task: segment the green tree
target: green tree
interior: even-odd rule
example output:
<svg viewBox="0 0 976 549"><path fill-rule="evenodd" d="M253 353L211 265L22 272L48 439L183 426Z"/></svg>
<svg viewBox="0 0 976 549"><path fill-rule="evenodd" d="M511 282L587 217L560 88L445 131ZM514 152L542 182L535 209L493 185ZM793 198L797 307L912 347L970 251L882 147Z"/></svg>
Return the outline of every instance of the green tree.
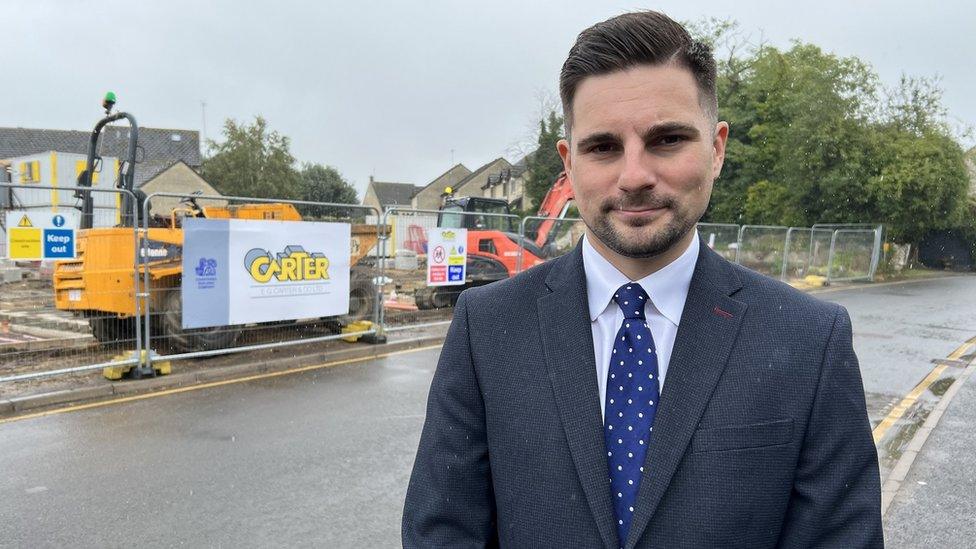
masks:
<svg viewBox="0 0 976 549"><path fill-rule="evenodd" d="M873 70L855 57L838 57L810 44L795 42L787 51L762 45L752 46L742 40L735 24L715 19L692 25L694 33L727 53L718 56L717 89L721 119L729 121L731 128L723 173L716 182L705 221L809 226L814 223L882 222L898 241L917 243L928 231L972 226L976 235L976 220L969 221L963 153L947 126L937 80L904 77L894 89L882 89Z"/></svg>
<svg viewBox="0 0 976 549"><path fill-rule="evenodd" d="M222 142L209 141L209 148L214 153L203 161L202 174L205 179L224 195L264 198L296 199L301 196L301 177L295 167L295 159L289 151L290 139L268 128L265 118L256 116L253 124L243 124L231 119L225 120Z"/></svg>
<svg viewBox="0 0 976 549"><path fill-rule="evenodd" d="M528 178L525 185L525 194L531 203L531 208L537 209L541 203L549 189L563 170L563 164L556 148L556 143L563 138L563 118L557 115L555 111L551 110L547 118L539 121L539 131L536 150L527 157L527 164Z"/></svg>
<svg viewBox="0 0 976 549"><path fill-rule="evenodd" d="M794 226L802 224L803 213L797 210L797 205L788 188L783 185L764 180L748 186L744 208L744 217L750 224L773 225L780 224Z"/></svg>
<svg viewBox="0 0 976 549"><path fill-rule="evenodd" d="M868 195L863 191L869 176L877 169L872 164L871 133L866 131L875 94L875 77L865 65L852 58L840 59L811 45L796 44L786 53L769 47L758 50L734 77L724 72L719 79L720 117L730 122L731 130L723 176L716 182L715 202L710 211L711 219L741 223L772 222L779 224L811 224L828 218L846 222L856 222L873 215ZM750 203L749 189L762 180L776 190L775 200L762 200L754 193ZM761 212L755 208L760 202L772 206L775 211Z"/></svg>
<svg viewBox="0 0 976 549"><path fill-rule="evenodd" d="M870 179L871 194L880 207L881 218L889 227L889 233L896 241L918 243L930 231L957 228L973 221L966 216L969 204L966 199L969 181L964 165L962 149L950 136L927 130L921 137L893 126L884 131L888 139L884 163L879 174Z"/></svg>
<svg viewBox="0 0 976 549"><path fill-rule="evenodd" d="M358 204L358 199L356 190L340 173L335 167L313 163L304 163L300 172L301 180L301 199L308 201L348 204Z"/></svg>
<svg viewBox="0 0 976 549"><path fill-rule="evenodd" d="M344 204L358 204L357 194L353 186L347 182L335 167L311 163L304 163L300 173L301 184L300 189L300 200ZM314 219L344 221L363 222L361 218L366 212L359 209L309 205L304 204L297 206L304 219Z"/></svg>

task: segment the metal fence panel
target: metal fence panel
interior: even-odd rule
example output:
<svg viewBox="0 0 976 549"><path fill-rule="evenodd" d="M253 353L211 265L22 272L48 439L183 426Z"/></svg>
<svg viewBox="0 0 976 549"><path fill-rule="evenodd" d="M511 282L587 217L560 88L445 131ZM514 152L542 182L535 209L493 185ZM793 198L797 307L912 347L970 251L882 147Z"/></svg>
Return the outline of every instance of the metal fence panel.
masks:
<svg viewBox="0 0 976 549"><path fill-rule="evenodd" d="M99 369L106 366L126 364L140 345L140 336L135 320L137 278L131 267L136 249L136 229L132 227L98 227L82 230L77 227L60 226L75 229L76 259L32 261L0 260L0 380L27 379ZM133 197L128 191L106 188L78 189L74 187L1 184L0 193L27 187L33 192L51 194L50 189L57 189L58 195L69 196L76 190L84 190L102 198L93 202L121 203L123 196ZM43 211L47 216L74 209L74 203L63 199L59 205L50 204L43 210L37 208L23 209L16 200L0 212L0 219L4 219L8 211L37 213ZM2 257L7 257L5 228L0 233L4 246ZM113 268L121 263L123 269Z"/></svg>
<svg viewBox="0 0 976 549"><path fill-rule="evenodd" d="M698 223L697 227L699 234L710 248L730 261L734 261L738 242L738 238L740 226L735 224L707 223Z"/></svg>
<svg viewBox="0 0 976 549"><path fill-rule="evenodd" d="M367 218L380 219L379 211L368 206L303 201L224 196L207 196L172 193L155 193L148 196L144 204L143 228L140 232L140 251L148 259L148 268L140 268L149 306L141 322L148 337L148 345L158 360L176 360L338 339L342 337L340 326L358 320L371 320L375 327L362 332L376 335L379 324L381 273L375 258L367 255L387 232L377 224L366 223ZM181 290L183 233L181 221L187 217L195 217L273 220L289 223L320 221L349 223L351 227L350 311L347 315L191 329L182 329L182 294ZM178 198L179 207L165 212L152 208L157 201ZM176 250L176 257L155 258L150 248L171 248Z"/></svg>
<svg viewBox="0 0 976 549"><path fill-rule="evenodd" d="M781 277L784 263L784 248L789 227L776 226L743 225L740 230L738 247L736 251L736 262L757 272L776 278Z"/></svg>
<svg viewBox="0 0 976 549"><path fill-rule="evenodd" d="M433 210L414 210L406 208L390 208L385 213L383 224L391 226L391 235L387 242L382 262L384 275L382 320L385 331L396 331L411 327L435 325L449 321L457 293L451 289L436 290L428 288L426 282L426 272L429 234L438 225L438 212Z"/></svg>
<svg viewBox="0 0 976 549"><path fill-rule="evenodd" d="M520 236L520 244L517 271L521 272L572 251L585 232L585 225L581 219L575 218L569 218L555 219L546 217L530 216L521 220L519 232Z"/></svg>
<svg viewBox="0 0 976 549"><path fill-rule="evenodd" d="M829 282L861 280L870 280L873 276L878 246L876 241L877 231L870 229L836 229L832 236L829 265L827 277Z"/></svg>
<svg viewBox="0 0 976 549"><path fill-rule="evenodd" d="M831 241L833 237L833 230L826 228L812 228L808 253L807 270L807 274L826 277L828 275L830 258L829 254Z"/></svg>
<svg viewBox="0 0 976 549"><path fill-rule="evenodd" d="M870 230L874 231L874 241L868 278L872 280L880 262L885 232L883 224L873 223L822 223L813 225L814 229L848 230L852 229L857 230Z"/></svg>
<svg viewBox="0 0 976 549"><path fill-rule="evenodd" d="M399 207L386 210L384 224L393 227L406 227L410 229L409 238L391 238L388 242L393 249L386 249L382 261L384 276L382 321L386 332L410 329L417 329L449 323L454 305L463 289L505 279L517 273L519 217L509 214L412 209ZM437 229L466 229L466 271L464 284L428 286L427 282L428 254L436 251L429 249L428 240L431 232Z"/></svg>
<svg viewBox="0 0 976 549"><path fill-rule="evenodd" d="M437 227L437 214L430 211L422 211L397 208L395 215L389 216L390 230L387 253L394 257L403 250L417 254L426 254L427 232Z"/></svg>
<svg viewBox="0 0 976 549"><path fill-rule="evenodd" d="M787 233L783 266L780 278L785 281L803 279L809 274L810 248L813 232L811 228L795 227L790 227Z"/></svg>

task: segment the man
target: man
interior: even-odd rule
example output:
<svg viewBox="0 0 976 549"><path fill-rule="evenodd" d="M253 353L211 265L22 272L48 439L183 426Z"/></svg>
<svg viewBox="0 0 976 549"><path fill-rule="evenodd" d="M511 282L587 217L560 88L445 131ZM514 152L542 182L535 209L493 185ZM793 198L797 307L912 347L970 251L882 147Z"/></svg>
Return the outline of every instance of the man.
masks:
<svg viewBox="0 0 976 549"><path fill-rule="evenodd" d="M729 125L717 121L714 60L709 48L691 39L683 27L658 12L621 15L583 31L570 52L559 79L568 137L558 145L587 233L574 251L511 279L462 293L431 387L425 424L405 504L402 530L404 547L882 547L879 473L847 312L726 261L699 241L696 230L723 162Z"/></svg>

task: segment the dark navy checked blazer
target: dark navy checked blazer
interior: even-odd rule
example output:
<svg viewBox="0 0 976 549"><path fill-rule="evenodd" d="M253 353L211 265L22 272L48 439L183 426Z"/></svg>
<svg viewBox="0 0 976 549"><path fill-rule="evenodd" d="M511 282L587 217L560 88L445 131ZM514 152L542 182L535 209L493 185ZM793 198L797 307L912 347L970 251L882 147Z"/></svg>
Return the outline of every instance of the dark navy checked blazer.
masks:
<svg viewBox="0 0 976 549"><path fill-rule="evenodd" d="M426 419L403 511L402 538L404 547L746 547L881 547L880 477L848 315L842 307L821 301L727 261L702 243L666 376L628 540L618 540L614 520L580 245L573 252L504 281L462 293L430 389Z"/></svg>

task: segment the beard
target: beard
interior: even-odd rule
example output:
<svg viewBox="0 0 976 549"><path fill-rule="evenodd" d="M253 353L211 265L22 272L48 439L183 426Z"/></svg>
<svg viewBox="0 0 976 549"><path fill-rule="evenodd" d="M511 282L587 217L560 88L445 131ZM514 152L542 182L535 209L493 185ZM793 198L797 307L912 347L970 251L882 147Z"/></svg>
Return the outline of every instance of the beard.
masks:
<svg viewBox="0 0 976 549"><path fill-rule="evenodd" d="M584 223L601 242L616 253L629 258L648 258L655 257L673 248L695 226L703 212L696 215L669 197L660 196L647 192L636 195L626 196L620 199L608 199L601 204L595 219L591 220L584 219ZM614 221L611 216L614 209L638 210L651 208L665 208L671 215L660 229L653 231L648 227L661 219L649 220L636 219L629 221Z"/></svg>

